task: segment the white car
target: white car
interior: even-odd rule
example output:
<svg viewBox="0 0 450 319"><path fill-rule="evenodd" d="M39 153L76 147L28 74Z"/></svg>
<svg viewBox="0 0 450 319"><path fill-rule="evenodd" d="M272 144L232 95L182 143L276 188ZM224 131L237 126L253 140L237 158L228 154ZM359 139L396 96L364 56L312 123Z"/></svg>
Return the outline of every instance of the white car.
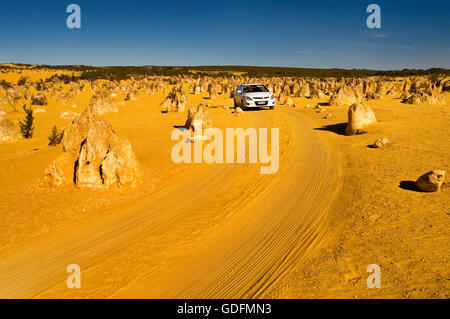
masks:
<svg viewBox="0 0 450 319"><path fill-rule="evenodd" d="M274 109L275 105L275 97L264 84L255 83L253 84L244 84L239 86L236 90L234 96L234 107L240 107L244 110L248 108L269 107L270 109Z"/></svg>

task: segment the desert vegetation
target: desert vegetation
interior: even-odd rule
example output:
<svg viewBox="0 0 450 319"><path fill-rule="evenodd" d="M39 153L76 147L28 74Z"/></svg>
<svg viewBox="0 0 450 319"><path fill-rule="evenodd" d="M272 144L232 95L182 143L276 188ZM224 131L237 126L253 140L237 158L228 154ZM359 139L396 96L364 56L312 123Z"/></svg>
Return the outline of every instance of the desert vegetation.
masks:
<svg viewBox="0 0 450 319"><path fill-rule="evenodd" d="M55 124L48 138L49 140L49 146L56 146L60 144L64 135L64 131L59 131Z"/></svg>
<svg viewBox="0 0 450 319"><path fill-rule="evenodd" d="M29 109L24 103L23 108L23 109L26 115L25 119L23 121L19 121L20 131L23 137L28 139L33 137L34 126L33 125L34 120L33 111L31 107Z"/></svg>

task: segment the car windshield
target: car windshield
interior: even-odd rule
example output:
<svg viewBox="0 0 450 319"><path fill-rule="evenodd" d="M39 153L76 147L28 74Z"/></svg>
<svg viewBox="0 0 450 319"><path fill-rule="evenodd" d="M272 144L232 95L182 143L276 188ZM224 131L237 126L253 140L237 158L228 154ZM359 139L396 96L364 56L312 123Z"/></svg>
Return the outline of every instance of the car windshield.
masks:
<svg viewBox="0 0 450 319"><path fill-rule="evenodd" d="M252 93L265 92L269 92L269 90L263 85L253 85L249 86L244 86L244 93Z"/></svg>

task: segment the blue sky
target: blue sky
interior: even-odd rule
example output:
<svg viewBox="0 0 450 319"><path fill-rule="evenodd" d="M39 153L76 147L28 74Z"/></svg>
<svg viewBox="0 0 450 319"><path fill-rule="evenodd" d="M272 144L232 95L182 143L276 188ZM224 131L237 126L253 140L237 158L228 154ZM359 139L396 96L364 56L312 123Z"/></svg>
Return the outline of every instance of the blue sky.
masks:
<svg viewBox="0 0 450 319"><path fill-rule="evenodd" d="M71 0L35 1L0 1L0 63L13 62L36 64L138 65L247 65L338 68L396 69L440 67L450 68L450 1L361 0L269 1L260 0L222 1L170 0L162 1ZM80 4L82 12L82 27L79 31L66 28L66 7L72 3ZM366 8L371 2L381 6L381 29L368 29L366 25Z"/></svg>

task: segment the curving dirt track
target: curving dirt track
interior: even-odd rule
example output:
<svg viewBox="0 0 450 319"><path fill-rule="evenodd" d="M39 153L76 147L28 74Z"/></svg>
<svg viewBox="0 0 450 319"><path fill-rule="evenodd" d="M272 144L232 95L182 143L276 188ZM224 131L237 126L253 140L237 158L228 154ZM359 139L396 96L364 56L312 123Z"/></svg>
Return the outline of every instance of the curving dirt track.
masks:
<svg viewBox="0 0 450 319"><path fill-rule="evenodd" d="M171 232L186 232L186 238L193 239L169 246L165 252L158 255L157 266L122 283L110 293L100 293L86 282L80 291L83 297L146 298L258 298L275 287L278 280L316 244L325 230L323 224L327 211L336 191L338 182L338 170L336 160L326 142L313 130L310 121L302 115L286 110L252 112L255 127L271 127L275 118L284 123L284 128L289 131L286 149L281 155L279 172L273 176L259 176L259 169L252 169L246 164L220 164L200 167L195 174L187 174L179 178L176 183L130 205L106 212L99 217L81 222L26 244L0 250L0 298L53 297L73 297L65 286L67 264L76 263L82 267L82 275L96 272L101 274L115 256L120 256L129 246L152 237L165 236L170 237ZM225 202L220 200L218 195L228 193L239 187L248 188ZM188 220L186 228L207 228L193 233L183 229L179 222ZM127 255L129 267L120 271L132 273L134 256Z"/></svg>

